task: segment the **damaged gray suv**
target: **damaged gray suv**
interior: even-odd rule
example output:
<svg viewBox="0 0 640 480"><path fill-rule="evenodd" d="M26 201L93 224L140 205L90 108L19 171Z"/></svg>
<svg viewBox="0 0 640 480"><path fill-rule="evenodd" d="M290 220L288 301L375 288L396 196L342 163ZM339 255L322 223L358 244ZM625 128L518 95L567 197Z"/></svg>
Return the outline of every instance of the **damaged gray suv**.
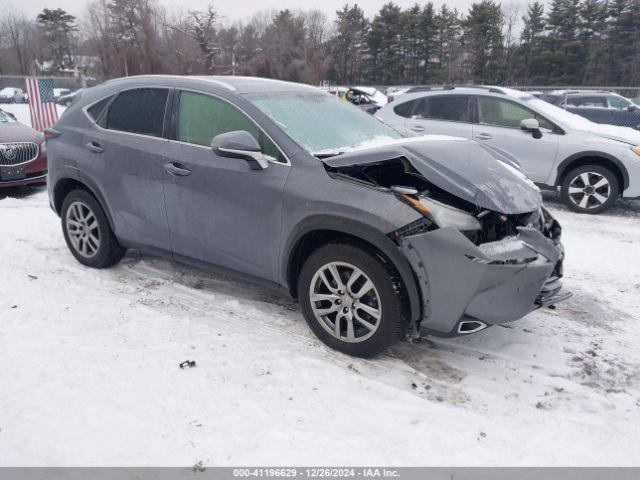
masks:
<svg viewBox="0 0 640 480"><path fill-rule="evenodd" d="M472 141L442 137L401 138L397 132L345 102L309 86L257 78L144 76L115 80L84 91L47 134L50 202L61 220L65 241L78 262L98 269L118 263L128 247L166 256L182 262L213 267L224 273L271 286L298 300L305 318L313 332L326 344L349 355L373 356L407 334L425 333L444 337L463 335L520 318L537 308L556 303L567 296L560 292L563 254L558 223L542 206L539 191L500 154Z"/></svg>

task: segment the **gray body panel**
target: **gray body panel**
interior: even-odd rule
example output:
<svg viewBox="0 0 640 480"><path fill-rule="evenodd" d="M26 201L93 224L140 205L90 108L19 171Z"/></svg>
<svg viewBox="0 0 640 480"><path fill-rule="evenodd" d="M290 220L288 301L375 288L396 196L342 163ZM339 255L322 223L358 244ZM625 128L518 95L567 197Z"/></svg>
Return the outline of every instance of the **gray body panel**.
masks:
<svg viewBox="0 0 640 480"><path fill-rule="evenodd" d="M408 237L402 247L413 268L418 274L424 290L428 287L429 293L425 306L425 318L421 326L432 333L444 335L452 334L461 320L468 318L480 320L490 325L500 324L521 318L536 308L535 302L542 288L563 255L562 250L538 231L530 229L521 229L519 237L505 241L489 243L477 247L458 231L450 227Z"/></svg>
<svg viewBox="0 0 640 480"><path fill-rule="evenodd" d="M310 232L325 231L340 232L375 246L396 268L407 291L413 321L425 317L433 329L443 331L462 316L474 314L496 323L520 317L533 308L530 296L537 295L551 268L547 265L526 269L487 264L481 250L460 234L444 229L408 238L404 244L391 239L389 234L423 218L419 212L400 200L390 190L330 176L322 162L303 149L242 95L263 92L319 92L314 87L259 79L146 76L112 81L85 91L54 126L63 134L48 141L49 163L49 189L52 206L59 212L58 186L72 179L91 191L102 204L117 238L125 245L173 256L176 260L213 267L252 280L263 282L295 295L296 286L291 271L297 247ZM199 91L227 100L248 115L279 146L287 162L270 164L266 170L252 170L244 159L217 156L211 148L179 142L165 130L165 139L115 132L102 128L89 119L83 108L128 88L153 87ZM431 182L461 198L488 209L510 214L533 211L540 207L540 195L533 185L499 163L496 154L472 142L444 141L402 144L346 154L325 161L334 165L363 163L404 156ZM500 299L513 303L498 309L492 317L488 312L496 297L486 298L479 287L488 281ZM166 166L173 163L190 172L184 176L174 175ZM514 300L506 298L525 283L528 292ZM105 148L102 153L91 152L86 145L94 140ZM484 260L471 262L464 253ZM542 250L534 240L532 248ZM410 253L407 245L416 246Z"/></svg>
<svg viewBox="0 0 640 480"><path fill-rule="evenodd" d="M272 163L266 170L251 170L245 160L217 156L211 149L183 143L170 141L164 151L163 162L177 162L192 172L189 176L175 177L164 172L164 181L166 212L169 226L171 250L176 254L275 282L278 278L278 264L279 242L282 223L282 198L286 179L291 169L288 165Z"/></svg>

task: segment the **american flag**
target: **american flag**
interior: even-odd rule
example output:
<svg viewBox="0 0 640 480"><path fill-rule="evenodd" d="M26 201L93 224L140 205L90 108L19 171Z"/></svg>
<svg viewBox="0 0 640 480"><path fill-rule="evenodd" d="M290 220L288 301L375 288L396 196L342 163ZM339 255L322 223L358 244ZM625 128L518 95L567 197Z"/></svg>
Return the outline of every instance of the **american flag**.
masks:
<svg viewBox="0 0 640 480"><path fill-rule="evenodd" d="M32 127L37 130L41 131L52 126L58 119L53 89L53 79L39 79L35 77L30 77L26 80Z"/></svg>

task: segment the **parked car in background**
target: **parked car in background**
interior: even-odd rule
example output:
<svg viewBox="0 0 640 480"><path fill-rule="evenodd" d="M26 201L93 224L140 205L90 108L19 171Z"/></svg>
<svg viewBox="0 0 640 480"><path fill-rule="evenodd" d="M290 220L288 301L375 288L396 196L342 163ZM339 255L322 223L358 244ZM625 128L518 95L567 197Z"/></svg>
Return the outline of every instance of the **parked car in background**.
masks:
<svg viewBox="0 0 640 480"><path fill-rule="evenodd" d="M361 87L348 87L343 98L368 113L374 113L388 102L384 94L373 87Z"/></svg>
<svg viewBox="0 0 640 480"><path fill-rule="evenodd" d="M54 88L53 91L54 95L54 99L57 101L61 96L67 95L71 93L71 90L67 88Z"/></svg>
<svg viewBox="0 0 640 480"><path fill-rule="evenodd" d="M329 94L350 102L362 110L368 113L373 114L382 106L387 103L386 96L373 87L354 87L332 86L334 87L322 88L321 89L328 92Z"/></svg>
<svg viewBox="0 0 640 480"><path fill-rule="evenodd" d="M13 114L0 110L0 188L21 186L46 183L47 163L47 157L43 134L17 121Z"/></svg>
<svg viewBox="0 0 640 480"><path fill-rule="evenodd" d="M627 98L612 92L604 91L576 90L550 91L541 98L553 104L584 117L597 123L630 127L640 131L640 107Z"/></svg>
<svg viewBox="0 0 640 480"><path fill-rule="evenodd" d="M301 84L246 77L141 76L115 80L87 90L60 118L46 140L50 155L49 195L52 207L60 215L63 233L72 255L84 265L99 268L117 263L129 246L194 264L204 265L276 288L299 300L307 324L326 345L356 356L372 356L403 336L407 329L443 336L465 335L520 318L534 309L560 301L568 296L560 292L563 255L560 226L542 206L539 191L523 175L499 161L502 155L477 143L458 139L406 139L387 126L333 96Z"/></svg>
<svg viewBox="0 0 640 480"><path fill-rule="evenodd" d="M500 87L448 87L441 90L405 95L381 109L376 115L386 123L408 134L443 134L472 139L498 150L507 152L518 160L524 173L535 182L546 188L560 188L562 198L569 208L582 213L599 213L610 207L619 196L640 198L640 132L628 128L597 124L524 92Z"/></svg>
<svg viewBox="0 0 640 480"><path fill-rule="evenodd" d="M57 100L58 105L67 106L69 105L79 97L82 93L84 89L79 89L74 91L67 94L60 96Z"/></svg>
<svg viewBox="0 0 640 480"><path fill-rule="evenodd" d="M389 103L404 94L422 92L431 90L432 88L431 86L421 85L413 86L404 87L392 90L387 92L387 99Z"/></svg>
<svg viewBox="0 0 640 480"><path fill-rule="evenodd" d="M26 103L27 99L25 92L21 88L13 87L6 87L0 90L0 103L10 104L13 103Z"/></svg>

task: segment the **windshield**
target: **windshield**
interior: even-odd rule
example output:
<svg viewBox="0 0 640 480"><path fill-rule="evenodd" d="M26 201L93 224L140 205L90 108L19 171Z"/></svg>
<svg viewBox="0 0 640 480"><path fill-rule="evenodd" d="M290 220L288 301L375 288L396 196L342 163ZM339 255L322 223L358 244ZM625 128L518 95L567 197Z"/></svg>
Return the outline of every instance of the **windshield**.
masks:
<svg viewBox="0 0 640 480"><path fill-rule="evenodd" d="M585 118L542 100L534 97L532 97L524 101L530 108L546 117L553 122L556 122L564 125L570 128L581 129L589 129L593 127L593 122Z"/></svg>
<svg viewBox="0 0 640 480"><path fill-rule="evenodd" d="M375 118L346 102L328 94L294 93L271 93L267 94L251 94L246 97L259 109L269 117L302 147L313 154L323 153L330 150L341 151L372 141L389 140L400 138L400 134Z"/></svg>

